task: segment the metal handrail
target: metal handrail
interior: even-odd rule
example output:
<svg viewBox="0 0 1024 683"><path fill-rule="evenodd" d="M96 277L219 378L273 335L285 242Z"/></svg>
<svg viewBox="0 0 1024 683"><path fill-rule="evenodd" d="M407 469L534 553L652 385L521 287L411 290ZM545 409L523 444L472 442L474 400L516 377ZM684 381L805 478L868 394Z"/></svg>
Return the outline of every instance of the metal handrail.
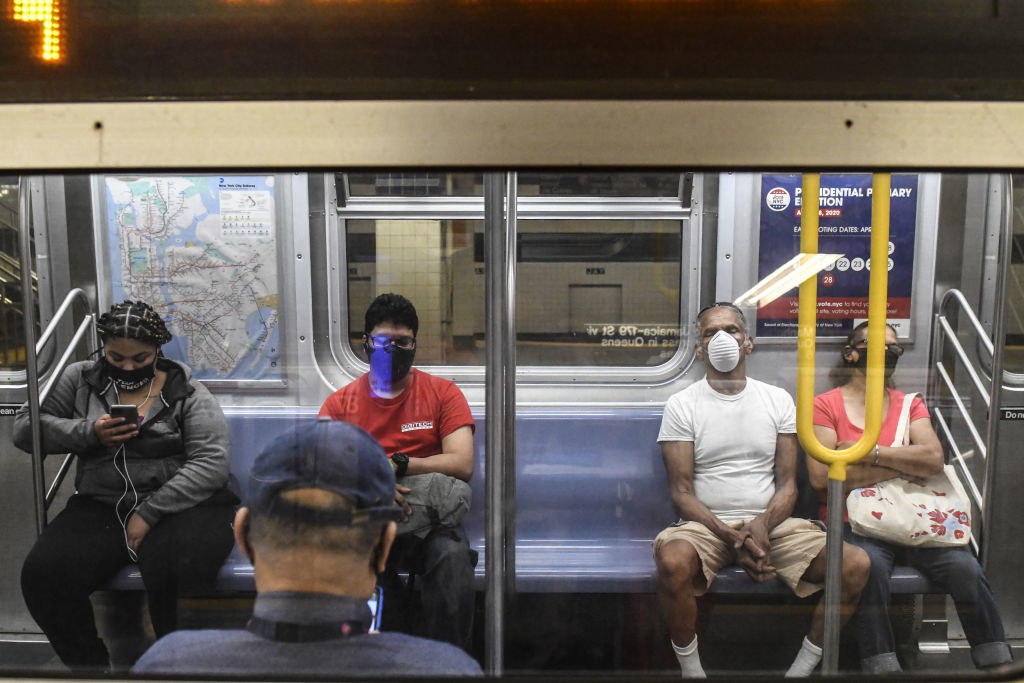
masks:
<svg viewBox="0 0 1024 683"><path fill-rule="evenodd" d="M957 463L961 468L965 474L969 473L964 456L954 441L951 430L948 423L940 412L936 411L935 417L954 453ZM980 490L974 482L972 477L966 476L967 482L968 492L980 512L984 510L982 495Z"/></svg>
<svg viewBox="0 0 1024 683"><path fill-rule="evenodd" d="M990 398L981 378L975 370L965 350L956 337L955 331L953 330L945 316L939 316L937 319L938 326L943 333L944 337L949 339L954 350L958 355L970 377L975 388L984 401L987 407L990 405Z"/></svg>
<svg viewBox="0 0 1024 683"><path fill-rule="evenodd" d="M39 405L43 404L68 365L77 348L84 338L87 342L90 353L96 350L96 317L94 313L88 313L78 327L74 336L62 355L39 394ZM74 457L74 453L67 453L52 482L45 492L43 501L44 509L48 511L55 497L69 470ZM62 314L66 311L75 291L72 291L66 298L58 312ZM54 326L51 320L50 328ZM45 343L41 337L40 343Z"/></svg>
<svg viewBox="0 0 1024 683"><path fill-rule="evenodd" d="M78 327L74 336L57 363L39 394L40 405L44 402L70 362L72 357L84 337L88 343L88 349L90 354L96 350L96 327L95 323L96 317L93 313L88 313Z"/></svg>
<svg viewBox="0 0 1024 683"><path fill-rule="evenodd" d="M73 304L75 299L80 299L85 306L87 310L91 310L92 305L85 291L80 288L75 288L68 293L59 307L53 314L51 320L41 335L36 345L36 350L37 354L41 354L45 346L53 336L64 315Z"/></svg>
<svg viewBox="0 0 1024 683"><path fill-rule="evenodd" d="M91 310L91 303L85 291L79 288L75 288L68 293L61 304L52 316L50 321L35 344L35 353L37 358L42 354L46 345L51 339L62 321L65 314L73 304L75 299L80 299L85 306L87 310ZM11 385L12 389L25 389L28 383L19 385ZM97 344L93 343L90 347L90 353L95 350ZM76 334L76 340L71 344L76 346L78 339ZM40 402L46 398L41 397Z"/></svg>
<svg viewBox="0 0 1024 683"><path fill-rule="evenodd" d="M950 289L943 295L939 309L941 311L945 308L947 303L951 298L956 300L961 306L962 311L966 313L968 320L975 329L983 343L989 355L994 355L994 344L988 337L988 333L971 308L967 300L961 291L956 289Z"/></svg>
<svg viewBox="0 0 1024 683"><path fill-rule="evenodd" d="M76 454L68 452L65 456L54 478L45 494L44 503L44 508L48 511L59 489L67 475Z"/></svg>
<svg viewBox="0 0 1024 683"><path fill-rule="evenodd" d="M990 359L994 357L994 345L987 332L975 314L962 292L956 289L949 289L942 297L935 319L935 326L933 337L936 341L936 368L944 367L942 360L946 339L950 342L952 347L963 364L976 389L987 407L991 408L990 389L986 387L949 322L947 308L950 302L959 304L958 314L964 314L976 333ZM958 398L957 392L950 386L953 397ZM962 416L967 417L965 410L961 407Z"/></svg>
<svg viewBox="0 0 1024 683"><path fill-rule="evenodd" d="M515 561L515 448L516 357L515 332L516 253L516 174L486 173L484 179L488 214L485 226L487 277L486 283L487 339L502 341L488 345L487 351L485 481L486 494L485 519L485 561L487 577L485 639L485 669L489 676L502 676L504 663L504 626L502 618L507 600L514 595Z"/></svg>
<svg viewBox="0 0 1024 683"><path fill-rule="evenodd" d="M992 387L987 387L949 322L950 306L956 303L958 318L962 315L970 323L990 358L994 360L994 344L962 292L956 289L949 289L942 297L935 318L933 338L935 339L933 387L932 396L939 396L938 382L944 385L970 435L977 452L983 460L988 461L987 443L982 437L942 359L948 341L961 362L974 387L984 402L987 412L991 412L992 396ZM970 473L965 459L956 443L949 424L938 407L934 413L936 420L953 452L954 460L966 478L968 491L973 503L983 515L985 508L983 495Z"/></svg>
<svg viewBox="0 0 1024 683"><path fill-rule="evenodd" d="M872 179L872 207L871 262L868 313L865 425L861 438L849 448L837 450L824 447L813 432L813 414L817 304L817 275L812 275L799 285L798 346L797 431L800 441L809 455L829 466L827 490L827 526L822 673L828 675L838 672L839 615L843 548L842 535L847 465L862 459L877 443L881 428L884 393L884 346L887 305L888 269L883 266L888 260L891 175L877 172ZM818 253L818 223L820 176L816 174L803 174L803 204L801 218L801 253L812 254Z"/></svg>
<svg viewBox="0 0 1024 683"><path fill-rule="evenodd" d="M982 457L987 459L987 448L973 423L969 418L967 409L956 390L954 384L943 363L936 361L936 369L943 382L950 391L953 399L962 417L963 417L976 446L979 450ZM937 410L936 415L940 414Z"/></svg>
<svg viewBox="0 0 1024 683"><path fill-rule="evenodd" d="M829 466L829 479L843 482L846 478L846 466L861 459L877 442L881 429L884 392L884 340L886 320L888 272L886 268L876 267L870 270L868 317L867 381L865 427L861 438L850 447L840 450L826 449L813 434L813 411L817 306L817 280L815 275L801 283L799 292L797 422L799 440L808 454ZM873 175L871 263L884 264L888 259L889 213L891 174L879 173ZM820 182L819 174L804 174L803 207L801 219L801 253L814 254L818 251L818 197Z"/></svg>
<svg viewBox="0 0 1024 683"><path fill-rule="evenodd" d="M98 347L95 331L96 314L88 313L78 327L73 338L61 359L51 371L48 381L41 391L39 400L41 404L49 393L51 387L60 376L67 365L67 361L78 345L87 331L94 331L86 341L90 342L87 348L91 355ZM78 287L70 291L53 315L49 323L40 336L35 345L35 352L38 358L54 335L64 316L73 304L75 299L80 299L88 311L92 305L86 292ZM28 383L10 386L15 389L25 389Z"/></svg>

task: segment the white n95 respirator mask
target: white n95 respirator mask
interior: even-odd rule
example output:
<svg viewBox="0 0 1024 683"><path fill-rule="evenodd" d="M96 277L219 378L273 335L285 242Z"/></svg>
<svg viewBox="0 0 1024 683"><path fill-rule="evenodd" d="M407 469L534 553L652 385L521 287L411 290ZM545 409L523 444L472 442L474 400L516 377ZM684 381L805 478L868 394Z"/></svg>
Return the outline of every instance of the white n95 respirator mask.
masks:
<svg viewBox="0 0 1024 683"><path fill-rule="evenodd" d="M733 336L723 330L718 330L707 345L706 352L708 362L719 372L724 373L730 372L736 368L740 359L740 345Z"/></svg>

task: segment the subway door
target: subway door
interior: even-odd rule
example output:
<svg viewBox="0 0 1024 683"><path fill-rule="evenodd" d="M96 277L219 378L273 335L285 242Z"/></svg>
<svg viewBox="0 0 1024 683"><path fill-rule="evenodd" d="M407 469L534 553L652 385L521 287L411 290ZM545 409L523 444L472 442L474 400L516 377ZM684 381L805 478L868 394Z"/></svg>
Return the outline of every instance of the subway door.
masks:
<svg viewBox="0 0 1024 683"><path fill-rule="evenodd" d="M1003 318L1003 380L998 403L991 414L996 421L995 438L989 446L988 466L992 470L987 480L989 488L985 493L987 526L983 530L983 564L997 599L1008 638L1024 638L1024 583L1020 579L1020 567L1024 565L1024 515L1021 510L1020 500L1024 484L1024 360L1024 249L1024 176L1013 176L1013 201L1009 208L1012 236L1008 249L1002 249L998 260L1006 268L1004 301L994 301L991 309Z"/></svg>

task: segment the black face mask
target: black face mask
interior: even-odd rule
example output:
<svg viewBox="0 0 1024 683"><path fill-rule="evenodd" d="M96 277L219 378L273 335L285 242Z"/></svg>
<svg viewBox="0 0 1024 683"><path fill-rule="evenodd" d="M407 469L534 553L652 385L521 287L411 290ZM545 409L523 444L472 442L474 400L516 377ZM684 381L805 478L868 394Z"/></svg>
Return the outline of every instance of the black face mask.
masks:
<svg viewBox="0 0 1024 683"><path fill-rule="evenodd" d="M901 355L886 348L884 356L884 365L885 363L884 376L887 378L891 377L894 372ZM856 349L858 352L858 359L850 364L866 375L867 359L867 349Z"/></svg>
<svg viewBox="0 0 1024 683"><path fill-rule="evenodd" d="M371 376L377 379L387 379L393 384L399 382L410 372L416 353L416 349L406 350L400 349L392 345L389 349L374 349L368 345L365 346L370 365Z"/></svg>
<svg viewBox="0 0 1024 683"><path fill-rule="evenodd" d="M155 362L130 370L125 370L110 363L104 356L103 361L103 373L114 382L118 389L126 391L132 391L140 388L145 385L155 377Z"/></svg>

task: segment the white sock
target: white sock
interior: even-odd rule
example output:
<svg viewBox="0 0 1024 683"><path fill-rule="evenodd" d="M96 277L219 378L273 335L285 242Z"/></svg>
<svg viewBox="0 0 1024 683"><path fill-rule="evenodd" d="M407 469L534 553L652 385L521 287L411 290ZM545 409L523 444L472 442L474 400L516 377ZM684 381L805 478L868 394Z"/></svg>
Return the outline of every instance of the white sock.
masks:
<svg viewBox="0 0 1024 683"><path fill-rule="evenodd" d="M803 677L809 677L821 660L822 654L822 648L814 644L805 636L801 648L796 657L793 663L785 675L786 678Z"/></svg>
<svg viewBox="0 0 1024 683"><path fill-rule="evenodd" d="M696 634L692 641L684 647L680 647L670 640L671 644L681 668L683 678L705 678L707 677L700 663Z"/></svg>

